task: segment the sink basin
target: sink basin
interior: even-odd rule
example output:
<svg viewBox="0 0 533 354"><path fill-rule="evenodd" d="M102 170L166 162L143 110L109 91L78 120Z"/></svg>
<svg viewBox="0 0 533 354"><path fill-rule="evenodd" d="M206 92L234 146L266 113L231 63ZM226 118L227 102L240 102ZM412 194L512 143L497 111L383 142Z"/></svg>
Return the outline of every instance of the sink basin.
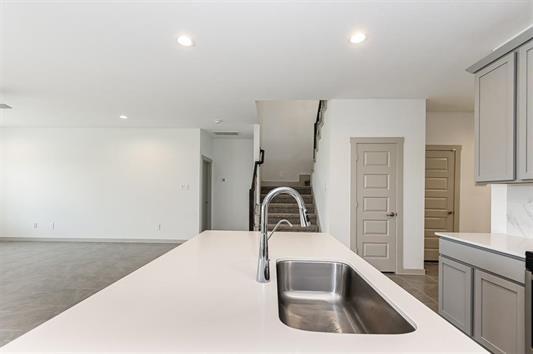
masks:
<svg viewBox="0 0 533 354"><path fill-rule="evenodd" d="M308 331L338 333L381 334L399 334L412 332L416 329L366 282L359 274L346 264L337 262L301 261L290 260L277 262L277 281L279 316L281 321L290 327Z"/></svg>

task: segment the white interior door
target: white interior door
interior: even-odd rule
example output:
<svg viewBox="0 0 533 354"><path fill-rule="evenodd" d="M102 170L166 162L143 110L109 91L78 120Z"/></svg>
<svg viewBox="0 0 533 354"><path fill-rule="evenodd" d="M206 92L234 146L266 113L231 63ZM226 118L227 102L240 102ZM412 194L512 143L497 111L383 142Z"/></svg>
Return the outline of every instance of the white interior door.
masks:
<svg viewBox="0 0 533 354"><path fill-rule="evenodd" d="M396 272L396 252L397 244L399 203L398 198L398 164L402 161L398 161L398 151L399 147L397 143L357 143L355 151L356 157L356 225L357 253L382 272Z"/></svg>
<svg viewBox="0 0 533 354"><path fill-rule="evenodd" d="M454 232L455 206L455 157L455 151L451 150L426 150L426 168L425 191L425 232L424 253L426 261L437 261L439 255L438 238L434 233L439 231L444 232Z"/></svg>

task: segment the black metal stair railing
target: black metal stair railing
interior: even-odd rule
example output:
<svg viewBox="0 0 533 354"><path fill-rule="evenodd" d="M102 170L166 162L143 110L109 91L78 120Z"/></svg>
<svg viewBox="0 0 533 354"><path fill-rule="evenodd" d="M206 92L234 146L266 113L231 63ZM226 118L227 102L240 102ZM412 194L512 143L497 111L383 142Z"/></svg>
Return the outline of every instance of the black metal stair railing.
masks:
<svg viewBox="0 0 533 354"><path fill-rule="evenodd" d="M326 105L326 101L324 100L320 100L318 106L316 119L314 125L314 130L313 151L313 159L317 158L316 157L316 153L318 148L318 138L320 127L322 123L323 119L323 113L325 109Z"/></svg>
<svg viewBox="0 0 533 354"><path fill-rule="evenodd" d="M262 149L260 149L260 159L254 162L254 166L251 187L249 190L249 231L253 231L255 223L255 196L257 188L257 179L258 167L263 164L264 160L264 155L265 151Z"/></svg>

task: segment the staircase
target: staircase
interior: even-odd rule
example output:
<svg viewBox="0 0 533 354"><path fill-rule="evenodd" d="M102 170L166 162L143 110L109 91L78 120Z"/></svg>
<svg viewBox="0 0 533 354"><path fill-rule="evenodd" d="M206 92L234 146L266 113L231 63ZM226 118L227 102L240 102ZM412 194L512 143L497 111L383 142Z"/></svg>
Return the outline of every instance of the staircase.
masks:
<svg viewBox="0 0 533 354"><path fill-rule="evenodd" d="M302 195L305 203L311 223L310 227L304 227L300 226L299 210L296 201L291 196L283 194L277 196L271 201L268 212L268 230L272 230L278 221L282 219L286 219L292 223L294 227L284 224L280 225L277 230L280 231L307 232L319 232L319 228L317 224L317 218L314 204L314 200L311 186L291 186ZM261 186L261 202L268 192L279 186Z"/></svg>

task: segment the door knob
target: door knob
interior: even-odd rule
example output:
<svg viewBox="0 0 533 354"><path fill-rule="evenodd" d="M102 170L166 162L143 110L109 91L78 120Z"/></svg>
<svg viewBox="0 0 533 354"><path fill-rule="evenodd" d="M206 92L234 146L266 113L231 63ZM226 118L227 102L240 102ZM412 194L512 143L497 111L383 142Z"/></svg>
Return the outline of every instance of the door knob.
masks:
<svg viewBox="0 0 533 354"><path fill-rule="evenodd" d="M451 211L448 211L447 214L449 215L451 215L455 212Z"/></svg>
<svg viewBox="0 0 533 354"><path fill-rule="evenodd" d="M397 216L397 213L395 212L388 212L387 211L386 216L391 217Z"/></svg>

